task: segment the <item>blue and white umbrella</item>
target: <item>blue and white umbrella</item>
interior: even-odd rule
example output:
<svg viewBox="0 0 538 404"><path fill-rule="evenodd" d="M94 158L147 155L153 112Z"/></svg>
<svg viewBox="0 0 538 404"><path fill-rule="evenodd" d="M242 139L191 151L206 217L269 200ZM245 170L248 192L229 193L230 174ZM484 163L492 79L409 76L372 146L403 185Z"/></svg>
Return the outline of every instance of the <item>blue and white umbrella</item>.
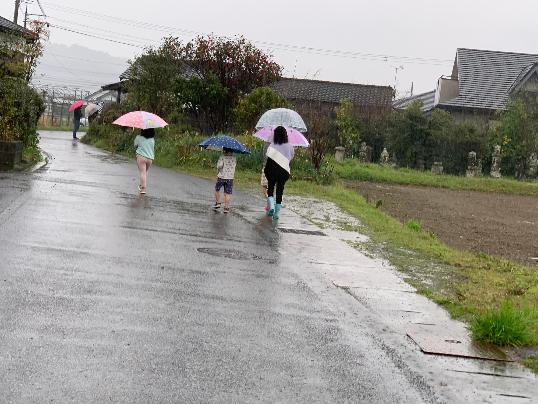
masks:
<svg viewBox="0 0 538 404"><path fill-rule="evenodd" d="M245 146L235 139L229 136L223 135L217 135L209 138L200 143L199 146L205 149L216 150L222 151L224 148L232 150L234 153L245 154L250 154L251 152Z"/></svg>
<svg viewBox="0 0 538 404"><path fill-rule="evenodd" d="M261 117L256 125L256 131L268 127L273 126L271 127L282 126L292 128L304 133L308 130L301 116L297 112L290 109L282 108L277 108L266 111Z"/></svg>

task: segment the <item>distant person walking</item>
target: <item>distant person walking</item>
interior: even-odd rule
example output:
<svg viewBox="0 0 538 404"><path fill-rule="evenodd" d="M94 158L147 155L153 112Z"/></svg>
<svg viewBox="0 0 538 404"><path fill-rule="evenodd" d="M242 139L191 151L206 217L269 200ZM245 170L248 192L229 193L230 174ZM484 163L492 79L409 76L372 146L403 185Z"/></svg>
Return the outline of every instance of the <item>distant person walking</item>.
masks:
<svg viewBox="0 0 538 404"><path fill-rule="evenodd" d="M147 184L147 174L151 166L154 159L155 139L155 130L152 128L148 129L142 129L135 139L134 144L136 148L136 156L140 179L138 187L140 194L146 194Z"/></svg>
<svg viewBox="0 0 538 404"><path fill-rule="evenodd" d="M74 139L78 140L77 133L80 127L81 120L82 116L82 106L79 107L75 109L74 108L73 125L73 139Z"/></svg>
<svg viewBox="0 0 538 404"><path fill-rule="evenodd" d="M268 215L276 219L280 218L280 213L282 206L282 201L285 184L289 178L290 174L290 163L294 156L294 149L288 142L288 137L286 129L281 126L277 126L274 130L273 140L266 152L267 159L264 170L265 175L268 181L268 197L267 201L268 207ZM276 186L276 205L274 196Z"/></svg>

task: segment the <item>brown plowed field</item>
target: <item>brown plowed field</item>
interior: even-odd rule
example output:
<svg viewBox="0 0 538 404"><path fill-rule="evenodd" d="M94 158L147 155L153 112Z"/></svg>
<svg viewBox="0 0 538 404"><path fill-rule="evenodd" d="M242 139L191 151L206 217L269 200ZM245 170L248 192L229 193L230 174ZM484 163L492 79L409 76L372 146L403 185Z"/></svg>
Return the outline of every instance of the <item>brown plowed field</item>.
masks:
<svg viewBox="0 0 538 404"><path fill-rule="evenodd" d="M419 219L425 228L435 233L443 241L454 248L486 253L507 258L538 267L538 197L463 191L443 189L359 182L346 184L358 191L371 202L382 200L382 209L403 222L413 219Z"/></svg>

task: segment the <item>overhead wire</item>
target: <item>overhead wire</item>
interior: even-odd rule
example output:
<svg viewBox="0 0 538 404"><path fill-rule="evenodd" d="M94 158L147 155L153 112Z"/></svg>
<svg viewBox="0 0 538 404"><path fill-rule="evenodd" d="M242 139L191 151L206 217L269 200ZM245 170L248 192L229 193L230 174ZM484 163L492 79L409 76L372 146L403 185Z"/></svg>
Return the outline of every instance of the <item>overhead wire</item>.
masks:
<svg viewBox="0 0 538 404"><path fill-rule="evenodd" d="M450 59L443 59L424 57L402 56L383 54L370 53L323 48L256 40L251 41L270 50L275 50L304 53L316 55L387 62L390 61L401 63L435 65L444 65L454 62ZM72 7L61 6L47 1L46 4L50 7L60 12L75 14L125 25L128 25L149 30L165 32L169 34L180 33L194 36L207 34L199 31L191 30L128 19L76 8ZM133 46L133 44L128 45Z"/></svg>

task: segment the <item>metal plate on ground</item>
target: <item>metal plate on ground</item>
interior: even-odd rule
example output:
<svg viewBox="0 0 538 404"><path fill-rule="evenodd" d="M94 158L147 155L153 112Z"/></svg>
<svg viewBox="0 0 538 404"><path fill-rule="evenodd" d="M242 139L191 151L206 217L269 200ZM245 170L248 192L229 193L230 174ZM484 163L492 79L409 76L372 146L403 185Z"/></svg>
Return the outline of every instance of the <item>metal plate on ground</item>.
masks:
<svg viewBox="0 0 538 404"><path fill-rule="evenodd" d="M289 233L305 235L307 235L326 236L326 234L320 231L316 230L295 229L289 228L279 228L280 231L284 233Z"/></svg>
<svg viewBox="0 0 538 404"><path fill-rule="evenodd" d="M238 250L231 249L215 248L198 248L197 251L203 253L214 256L228 258L238 260L263 260L263 258L255 255Z"/></svg>
<svg viewBox="0 0 538 404"><path fill-rule="evenodd" d="M450 356L501 361L510 361L504 352L494 346L485 344L475 344L463 338L452 338L449 336L442 337L429 333L425 333L417 331L407 333L408 337L412 339L420 348L422 352L429 354L443 355Z"/></svg>

